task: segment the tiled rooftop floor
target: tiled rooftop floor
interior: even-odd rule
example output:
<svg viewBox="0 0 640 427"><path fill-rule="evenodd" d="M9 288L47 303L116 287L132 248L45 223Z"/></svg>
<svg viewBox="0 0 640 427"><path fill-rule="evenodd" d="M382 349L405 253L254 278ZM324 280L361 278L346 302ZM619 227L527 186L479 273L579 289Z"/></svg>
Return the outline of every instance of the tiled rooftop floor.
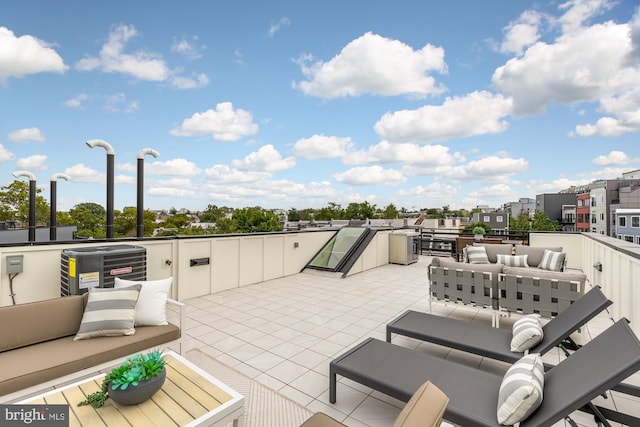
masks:
<svg viewBox="0 0 640 427"><path fill-rule="evenodd" d="M428 311L426 269L431 257L421 257L418 262L407 266L391 264L342 279L333 274L303 273L188 300L184 345L186 349L197 347L224 363L285 395L314 412L322 411L352 427L369 426L390 427L404 403L339 376L336 405L329 403L328 365L331 360L369 336L385 340L385 324L407 309ZM394 337L394 343L484 369L502 373L508 368L506 364L402 337ZM451 304L434 303L434 313L491 325L491 313ZM617 396L613 399L599 400L598 404L609 407L616 406L625 412L640 416L640 401L626 396ZM613 323L604 313L590 322L584 335L587 339ZM581 426L596 425L590 417L578 412L571 416ZM556 364L560 359L560 352L545 355L545 360ZM510 327L513 319L501 318L501 327ZM640 384L637 374L633 382Z"/></svg>

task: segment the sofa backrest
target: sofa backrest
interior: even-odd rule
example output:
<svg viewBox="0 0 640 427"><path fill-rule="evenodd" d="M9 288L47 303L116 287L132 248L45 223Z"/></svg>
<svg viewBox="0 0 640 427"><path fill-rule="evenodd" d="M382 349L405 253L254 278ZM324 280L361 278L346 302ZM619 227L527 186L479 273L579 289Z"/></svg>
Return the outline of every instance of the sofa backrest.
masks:
<svg viewBox="0 0 640 427"><path fill-rule="evenodd" d="M538 267L541 261L545 250L548 250L558 252L562 252L563 247L535 247L523 245L515 245L515 255L528 255L527 260L527 264L531 267Z"/></svg>
<svg viewBox="0 0 640 427"><path fill-rule="evenodd" d="M84 297L80 295L72 295L43 301L0 307L0 352L58 338L76 334L82 319L84 308Z"/></svg>
<svg viewBox="0 0 640 427"><path fill-rule="evenodd" d="M497 254L511 255L513 248L511 244L491 244L475 243L474 246L482 246L486 249L487 257L490 263L497 263Z"/></svg>

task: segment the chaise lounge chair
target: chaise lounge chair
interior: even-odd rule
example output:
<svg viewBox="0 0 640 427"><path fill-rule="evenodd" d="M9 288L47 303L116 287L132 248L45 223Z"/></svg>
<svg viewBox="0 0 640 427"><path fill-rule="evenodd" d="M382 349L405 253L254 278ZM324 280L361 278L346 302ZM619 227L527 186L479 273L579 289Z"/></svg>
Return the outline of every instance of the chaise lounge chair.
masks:
<svg viewBox="0 0 640 427"><path fill-rule="evenodd" d="M340 375L403 401L408 401L413 393L428 379L450 398L443 418L455 424L473 427L498 427L496 407L504 375L483 371L451 361L375 339L369 338L330 363L330 402L336 403L336 376ZM640 369L640 343L624 319L619 321L544 374L544 391L541 405L527 418L520 423L520 427L534 426L539 427L550 426L589 404L592 400Z"/></svg>
<svg viewBox="0 0 640 427"><path fill-rule="evenodd" d="M386 328L386 341L390 343L392 334L402 335L490 358L512 363L518 360L523 356L523 352L512 352L509 347L513 332L509 329L500 329L481 324L425 313L409 310L388 324ZM602 292L599 286L596 286L543 326L543 340L528 351L531 353L537 353L544 354L561 343L612 303Z"/></svg>

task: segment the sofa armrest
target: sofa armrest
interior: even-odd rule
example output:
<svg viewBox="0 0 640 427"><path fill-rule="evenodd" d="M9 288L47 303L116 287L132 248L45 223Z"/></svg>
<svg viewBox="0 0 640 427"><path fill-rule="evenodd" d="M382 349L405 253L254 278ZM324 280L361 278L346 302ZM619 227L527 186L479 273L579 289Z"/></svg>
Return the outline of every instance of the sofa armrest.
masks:
<svg viewBox="0 0 640 427"><path fill-rule="evenodd" d="M178 325L177 325L180 330L180 339L178 344L179 348L179 353L182 354L182 342L183 330L185 326L186 312L186 304L176 300L167 297L167 305L176 307L178 310Z"/></svg>

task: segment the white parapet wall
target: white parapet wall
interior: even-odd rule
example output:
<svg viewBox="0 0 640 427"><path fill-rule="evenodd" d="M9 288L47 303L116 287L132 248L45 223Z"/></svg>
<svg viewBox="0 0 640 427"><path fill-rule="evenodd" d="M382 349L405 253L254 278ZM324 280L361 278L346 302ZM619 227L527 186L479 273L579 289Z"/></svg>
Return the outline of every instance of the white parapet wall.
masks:
<svg viewBox="0 0 640 427"><path fill-rule="evenodd" d="M183 237L171 239L147 239L137 240L119 239L107 242L84 241L57 245L37 245L9 246L0 248L0 307L13 304L10 287L10 277L6 270L7 256L22 255L23 272L10 276L16 303L24 303L60 297L61 279L61 256L63 250L94 246L119 245L127 244L146 247L147 280L156 280L168 277L174 278L171 294L173 299L184 300L299 273L312 258L335 233L335 229L321 229L298 232L244 234L206 237ZM389 231L377 232L376 237L356 262L349 274L354 274L389 263L389 251L388 247Z"/></svg>
<svg viewBox="0 0 640 427"><path fill-rule="evenodd" d="M625 318L629 320L632 328L636 334L640 336L640 286L637 281L640 276L640 245L595 233L531 233L529 243L533 246L562 246L568 255L568 268L580 268L587 276L592 285L599 285L607 296L613 303L608 310L614 320Z"/></svg>

